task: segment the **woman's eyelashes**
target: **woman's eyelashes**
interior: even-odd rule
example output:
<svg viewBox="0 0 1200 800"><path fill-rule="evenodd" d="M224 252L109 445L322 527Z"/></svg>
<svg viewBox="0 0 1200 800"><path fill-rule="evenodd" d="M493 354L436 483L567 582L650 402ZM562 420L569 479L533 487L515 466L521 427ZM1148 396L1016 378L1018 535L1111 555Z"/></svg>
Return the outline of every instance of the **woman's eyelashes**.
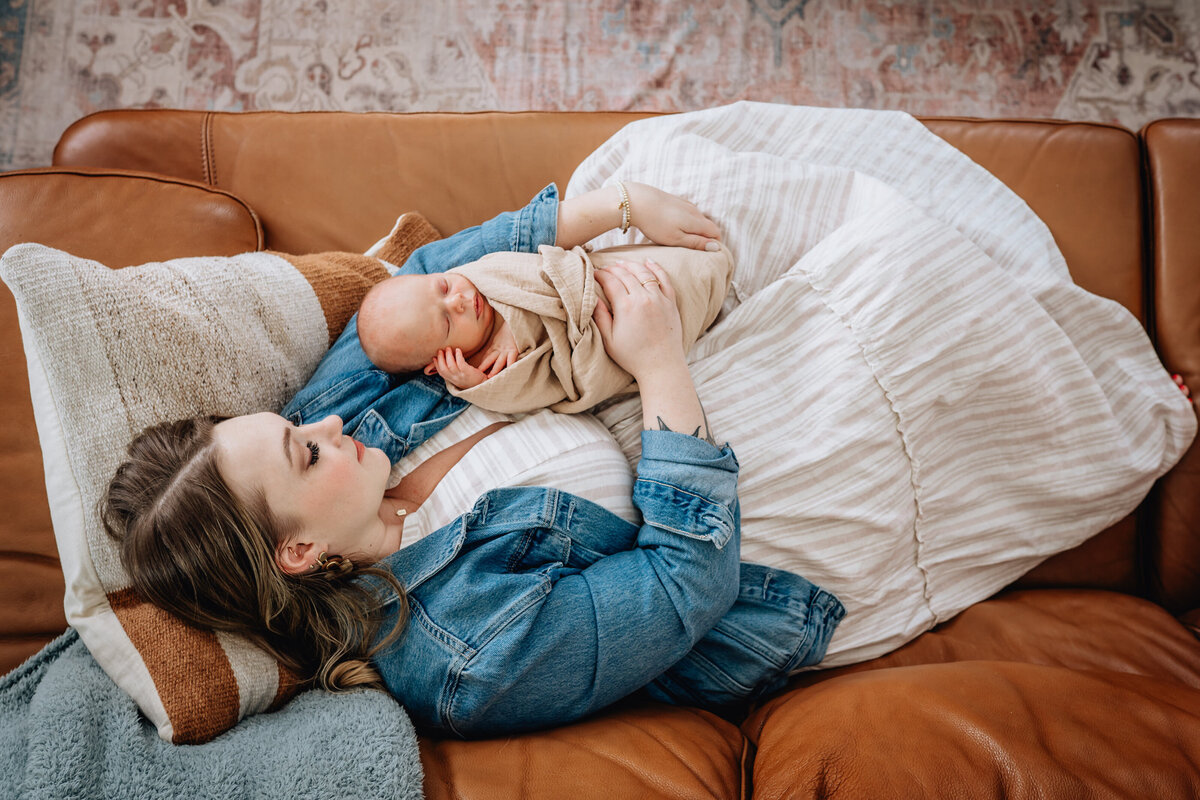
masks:
<svg viewBox="0 0 1200 800"><path fill-rule="evenodd" d="M312 467L318 462L320 454L320 446L314 442L309 441L305 443L310 452L310 459L307 465L308 467Z"/></svg>

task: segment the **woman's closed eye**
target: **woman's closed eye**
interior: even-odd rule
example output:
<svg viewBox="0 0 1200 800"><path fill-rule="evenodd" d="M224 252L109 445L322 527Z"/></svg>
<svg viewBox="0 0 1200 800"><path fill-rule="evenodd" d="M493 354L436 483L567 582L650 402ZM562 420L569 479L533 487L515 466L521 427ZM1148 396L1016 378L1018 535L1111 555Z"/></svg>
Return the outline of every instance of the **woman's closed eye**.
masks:
<svg viewBox="0 0 1200 800"><path fill-rule="evenodd" d="M305 443L310 452L310 458L306 466L311 467L315 465L319 459L320 451L319 445L314 442L309 441Z"/></svg>

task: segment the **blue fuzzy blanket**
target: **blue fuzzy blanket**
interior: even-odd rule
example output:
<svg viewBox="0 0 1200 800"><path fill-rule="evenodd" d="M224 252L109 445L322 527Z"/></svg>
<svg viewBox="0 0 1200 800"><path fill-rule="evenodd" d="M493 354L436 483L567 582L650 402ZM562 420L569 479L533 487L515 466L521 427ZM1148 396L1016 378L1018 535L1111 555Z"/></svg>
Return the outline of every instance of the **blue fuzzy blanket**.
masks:
<svg viewBox="0 0 1200 800"><path fill-rule="evenodd" d="M103 673L73 629L68 631L0 681L0 798L71 798L185 797L189 799L248 797L294 797L421 798L422 772L414 729L402 707L384 693L365 691L340 696L313 690L302 694L278 712L250 717L225 734L204 745L177 746L163 741L131 700Z"/></svg>

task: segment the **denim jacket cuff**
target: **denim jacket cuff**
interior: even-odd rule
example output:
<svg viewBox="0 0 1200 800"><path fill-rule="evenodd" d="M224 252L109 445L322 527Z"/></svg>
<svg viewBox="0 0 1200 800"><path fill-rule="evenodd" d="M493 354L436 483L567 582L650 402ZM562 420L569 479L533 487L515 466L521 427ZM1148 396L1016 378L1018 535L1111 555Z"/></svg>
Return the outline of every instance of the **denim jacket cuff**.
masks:
<svg viewBox="0 0 1200 800"><path fill-rule="evenodd" d="M735 455L730 445L717 446L698 437L673 431L655 430L643 430L641 434L642 456L643 465L639 465L639 473L643 471L643 466L650 467L661 462L667 463L684 464L736 473L739 466Z"/></svg>
<svg viewBox="0 0 1200 800"><path fill-rule="evenodd" d="M637 469L634 499L648 521L690 536L708 539L721 549L738 527L737 490L738 463L729 445L719 448L696 437L669 431L642 431L642 456ZM690 517L687 525L678 520L671 524L655 512L659 504L666 517Z"/></svg>
<svg viewBox="0 0 1200 800"><path fill-rule="evenodd" d="M544 188L524 207L518 211L499 215L481 225L482 241L493 243L484 248L489 252L506 250L514 252L536 252L540 245L556 242L559 199L557 185L552 183Z"/></svg>

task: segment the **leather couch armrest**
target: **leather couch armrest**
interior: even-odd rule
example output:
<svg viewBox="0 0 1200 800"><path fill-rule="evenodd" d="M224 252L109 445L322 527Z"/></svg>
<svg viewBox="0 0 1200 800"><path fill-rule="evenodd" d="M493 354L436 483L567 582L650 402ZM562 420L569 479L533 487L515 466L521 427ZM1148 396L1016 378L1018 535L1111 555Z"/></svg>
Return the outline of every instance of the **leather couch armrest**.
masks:
<svg viewBox="0 0 1200 800"><path fill-rule="evenodd" d="M1200 228L1196 224L1200 201L1195 188L1200 178L1200 119L1169 119L1152 122L1141 131L1149 200L1154 317L1152 329L1156 345L1168 371L1181 374L1193 393L1200 391L1200 328L1197 324L1197 311L1200 307ZM1182 458L1158 483L1148 509L1154 535L1147 537L1146 561L1155 598L1175 614L1200 607L1200 538L1196 534L1200 510L1200 445L1195 441Z"/></svg>
<svg viewBox="0 0 1200 800"><path fill-rule="evenodd" d="M244 201L230 193L201 183L152 174L124 170L48 167L0 174L0 252L19 242L38 242L116 267L194 255L228 255L262 249L264 236L257 215Z"/></svg>
<svg viewBox="0 0 1200 800"><path fill-rule="evenodd" d="M125 171L50 168L0 173L0 252L19 242L37 242L118 267L171 258L211 254L228 255L262 248L263 238L257 216L244 202L225 191L187 181ZM0 674L9 671L64 630L63 584L43 480L43 462L35 427L24 354L13 296L0 282L0 402L0 537Z"/></svg>

